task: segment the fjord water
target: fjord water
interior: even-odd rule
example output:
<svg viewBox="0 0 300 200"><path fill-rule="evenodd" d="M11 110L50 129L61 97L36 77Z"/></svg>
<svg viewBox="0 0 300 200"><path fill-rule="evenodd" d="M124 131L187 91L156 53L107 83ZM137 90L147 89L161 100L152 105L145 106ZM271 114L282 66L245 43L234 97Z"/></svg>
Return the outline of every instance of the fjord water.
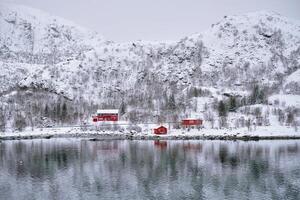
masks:
<svg viewBox="0 0 300 200"><path fill-rule="evenodd" d="M0 199L6 200L15 199L55 199L59 200L66 199L300 199L300 140L246 142L240 141L118 141L90 141L82 139L38 139L36 140L0 141Z"/></svg>

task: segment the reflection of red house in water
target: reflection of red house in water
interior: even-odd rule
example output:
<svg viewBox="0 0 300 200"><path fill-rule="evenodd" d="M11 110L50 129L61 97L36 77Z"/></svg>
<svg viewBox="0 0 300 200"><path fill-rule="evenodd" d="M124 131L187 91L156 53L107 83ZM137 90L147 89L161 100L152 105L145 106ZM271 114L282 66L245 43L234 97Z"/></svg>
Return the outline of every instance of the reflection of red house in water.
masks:
<svg viewBox="0 0 300 200"><path fill-rule="evenodd" d="M155 146L159 148L163 149L167 147L167 141L165 141L155 140L154 143Z"/></svg>
<svg viewBox="0 0 300 200"><path fill-rule="evenodd" d="M118 121L118 110L116 109L106 109L102 110L97 110L97 114L94 116L93 117L93 122L104 121Z"/></svg>
<svg viewBox="0 0 300 200"><path fill-rule="evenodd" d="M187 143L188 144L184 144L183 147L184 150L189 150L202 151L202 147L203 148L201 144L197 144Z"/></svg>
<svg viewBox="0 0 300 200"><path fill-rule="evenodd" d="M105 156L109 156L107 157L114 156L118 155L119 150L118 141L115 141L111 142L94 142L87 144L92 147L93 153L93 158L96 159L100 156L98 155Z"/></svg>
<svg viewBox="0 0 300 200"><path fill-rule="evenodd" d="M159 127L154 129L154 134L161 135L167 134L167 128L163 126L161 126Z"/></svg>
<svg viewBox="0 0 300 200"><path fill-rule="evenodd" d="M203 120L199 119L186 119L182 120L182 123L181 123L184 128L188 128L192 127L192 128L196 127L198 128L203 124Z"/></svg>

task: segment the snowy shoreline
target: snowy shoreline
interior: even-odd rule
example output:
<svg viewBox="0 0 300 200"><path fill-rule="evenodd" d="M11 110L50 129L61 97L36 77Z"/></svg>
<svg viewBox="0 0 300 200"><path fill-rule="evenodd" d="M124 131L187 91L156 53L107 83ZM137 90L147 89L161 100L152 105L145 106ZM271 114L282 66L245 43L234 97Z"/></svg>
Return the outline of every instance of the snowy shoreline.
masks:
<svg viewBox="0 0 300 200"><path fill-rule="evenodd" d="M300 139L300 133L291 127L277 127L271 126L269 127L259 127L255 130L249 131L246 129L211 129L193 130L187 131L175 129L170 131L167 135L155 135L149 130L138 133L133 131L129 132L127 131L123 132L117 131L107 131L87 130L83 130L80 128L46 128L38 130L32 131L16 132L12 132L0 133L0 140L12 140L35 139L65 138L85 138L96 141L101 140L246 140L267 140L296 139Z"/></svg>
<svg viewBox="0 0 300 200"><path fill-rule="evenodd" d="M162 136L151 135L143 136L139 135L119 134L112 135L96 134L89 134L91 135L83 134L78 134L74 135L70 134L62 134L52 135L30 135L8 136L1 136L0 141L9 140L26 140L41 139L64 138L85 138L91 141L120 140L238 140L247 141L270 140L291 140L295 139L296 140L300 139L300 136L293 135L289 136L253 136L249 135L239 136L231 136L222 135L217 136L197 135L199 136L191 135L186 135L176 136L172 135Z"/></svg>

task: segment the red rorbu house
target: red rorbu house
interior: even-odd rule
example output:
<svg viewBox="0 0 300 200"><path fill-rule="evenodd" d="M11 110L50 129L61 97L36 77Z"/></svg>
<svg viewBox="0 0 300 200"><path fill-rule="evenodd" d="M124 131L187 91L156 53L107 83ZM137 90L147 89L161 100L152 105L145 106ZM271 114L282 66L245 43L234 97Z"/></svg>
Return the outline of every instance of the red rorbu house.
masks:
<svg viewBox="0 0 300 200"><path fill-rule="evenodd" d="M116 109L105 109L101 110L97 110L97 112L95 116L93 116L93 122L104 121L118 121L118 110Z"/></svg>
<svg viewBox="0 0 300 200"><path fill-rule="evenodd" d="M161 126L159 127L154 129L154 134L160 135L164 135L167 134L167 128L163 126Z"/></svg>
<svg viewBox="0 0 300 200"><path fill-rule="evenodd" d="M203 120L201 119L186 119L182 120L182 123L181 123L184 128L200 128L202 126L203 122Z"/></svg>

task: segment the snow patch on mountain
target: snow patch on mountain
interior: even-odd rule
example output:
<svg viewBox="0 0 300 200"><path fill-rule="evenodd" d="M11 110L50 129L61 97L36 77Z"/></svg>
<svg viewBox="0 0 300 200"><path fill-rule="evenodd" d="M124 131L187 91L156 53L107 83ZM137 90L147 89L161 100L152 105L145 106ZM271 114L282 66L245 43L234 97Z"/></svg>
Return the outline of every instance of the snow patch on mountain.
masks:
<svg viewBox="0 0 300 200"><path fill-rule="evenodd" d="M298 70L291 74L292 75L287 76L286 80L284 84L284 88L286 93L295 94L300 94L300 69L298 69Z"/></svg>
<svg viewBox="0 0 300 200"><path fill-rule="evenodd" d="M285 106L293 106L297 108L300 108L300 95L288 95L279 94L275 95L272 95L269 99L270 102L278 101L279 102Z"/></svg>

